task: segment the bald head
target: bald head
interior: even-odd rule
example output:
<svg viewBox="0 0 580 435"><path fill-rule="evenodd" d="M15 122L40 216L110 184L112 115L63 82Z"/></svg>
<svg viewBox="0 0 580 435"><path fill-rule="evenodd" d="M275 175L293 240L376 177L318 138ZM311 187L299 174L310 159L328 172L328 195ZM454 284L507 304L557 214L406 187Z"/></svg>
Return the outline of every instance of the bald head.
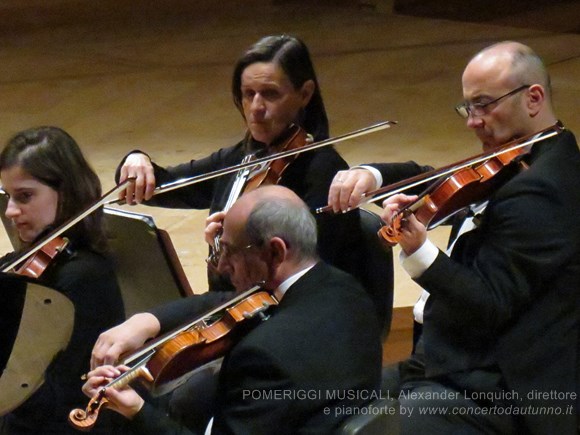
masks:
<svg viewBox="0 0 580 435"><path fill-rule="evenodd" d="M472 129L481 141L484 151L489 151L512 140L532 135L555 124L557 120L551 102L549 76L541 60L529 47L517 42L505 41L486 48L475 55L466 66L462 78L462 83L464 100L471 105L472 110L479 108L477 113L471 113L467 119L467 126Z"/></svg>
<svg viewBox="0 0 580 435"><path fill-rule="evenodd" d="M218 271L222 274L228 275L237 290L245 290L259 282L266 289L275 289L290 276L315 264L317 260L316 248L317 238L315 221L309 209L297 195L288 189L280 186L267 186L242 195L225 215L221 240L222 253L218 265Z"/></svg>
<svg viewBox="0 0 580 435"><path fill-rule="evenodd" d="M234 204L228 212L225 221L234 221L244 226L250 214L255 208L257 204L275 200L285 201L298 207L304 206L303 202L294 192L287 188L276 185L267 185L243 194Z"/></svg>
<svg viewBox="0 0 580 435"><path fill-rule="evenodd" d="M317 257L317 230L314 218L305 203L292 191L285 187L273 185L261 187L241 196L228 212L224 221L224 227L234 227L239 234L244 235L249 243L260 246L274 237L278 237L286 242L291 257L295 257L300 261L307 258L312 259Z"/></svg>
<svg viewBox="0 0 580 435"><path fill-rule="evenodd" d="M545 89L548 101L551 97L551 87L549 75L540 57L529 47L521 43L512 41L504 41L485 48L473 57L466 68L466 72L471 69L476 68L499 77L504 80L511 86L516 87L525 84L539 84Z"/></svg>
<svg viewBox="0 0 580 435"><path fill-rule="evenodd" d="M287 201L298 206L304 206L304 202L291 190L285 187L277 185L267 185L243 194L234 206L253 206L258 202L276 198Z"/></svg>

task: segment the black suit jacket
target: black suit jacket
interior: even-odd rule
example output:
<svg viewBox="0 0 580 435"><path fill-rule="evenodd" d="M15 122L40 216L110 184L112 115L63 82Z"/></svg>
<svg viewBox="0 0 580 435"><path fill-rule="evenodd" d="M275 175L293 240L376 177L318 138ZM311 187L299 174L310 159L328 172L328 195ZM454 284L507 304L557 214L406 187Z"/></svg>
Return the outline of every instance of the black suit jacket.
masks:
<svg viewBox="0 0 580 435"><path fill-rule="evenodd" d="M266 434L331 433L354 408L367 402L380 383L381 354L380 331L372 303L360 286L353 278L336 269L321 262L291 286L268 320L258 325L236 344L224 360L220 374L213 433ZM169 434L190 432L156 413L154 409L146 405L131 423L140 434ZM171 309L156 314L164 326L166 320L187 317L187 312L172 304Z"/></svg>
<svg viewBox="0 0 580 435"><path fill-rule="evenodd" d="M460 237L450 258L441 251L435 261L416 281L431 294L425 309L423 334L424 338L427 376L445 379L459 387L479 388L470 374L480 370L499 373L506 392L517 392L516 407L531 410L523 418L526 429L535 433L576 433L575 397L578 393L578 337L580 272L580 153L574 136L567 130L559 135L534 145L528 161L531 167L515 176L496 191L489 201L479 228ZM537 415L540 410L554 411L563 415Z"/></svg>

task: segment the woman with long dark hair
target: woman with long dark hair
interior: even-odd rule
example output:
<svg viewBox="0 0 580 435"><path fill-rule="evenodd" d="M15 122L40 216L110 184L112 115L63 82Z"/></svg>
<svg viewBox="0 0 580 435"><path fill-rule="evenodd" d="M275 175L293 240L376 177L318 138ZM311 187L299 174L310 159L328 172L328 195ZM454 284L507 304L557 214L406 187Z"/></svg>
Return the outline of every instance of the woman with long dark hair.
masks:
<svg viewBox="0 0 580 435"><path fill-rule="evenodd" d="M135 151L127 155L117 170L117 180L122 182L129 177L136 177L135 187L128 187L125 195L129 203L139 203L143 201L148 205L178 208L209 209L211 214L224 211L236 174L226 175L152 197L154 187L185 178L203 174L240 164L245 156L252 154L262 157L280 152L290 126L298 125L317 142L329 137L328 120L318 81L308 48L300 39L287 35L265 36L247 49L235 64L232 80L232 95L234 104L244 119L247 129L243 139L234 146L223 148L204 158L166 168L157 165L143 152ZM326 203L329 187L336 172L349 166L332 146L301 154L287 166L278 183L292 190L313 210ZM316 216L319 237L318 250L322 259L356 275L359 259L350 255L357 243L358 213L341 215L320 214ZM208 219L209 224L220 225L224 214L217 214ZM210 289L221 290L234 288L224 286L218 281L210 281Z"/></svg>
<svg viewBox="0 0 580 435"><path fill-rule="evenodd" d="M108 257L102 210L97 210L69 229L62 236L69 240L66 249L55 258L38 279L39 283L60 291L72 301L75 311L73 333L67 346L51 363L44 376L45 382L31 397L4 418L2 434L52 434L75 433L67 421L69 410L84 402L81 375L88 372L92 346L100 332L122 321L124 317L124 307L112 263ZM0 264L7 265L17 259L22 251L32 246L55 228L81 212L101 196L101 185L98 177L85 159L75 140L62 129L54 127L37 127L20 132L14 136L0 153L0 177L3 189L8 196L6 216L12 223L22 245L21 249L0 259ZM98 429L108 434L109 429L105 423Z"/></svg>

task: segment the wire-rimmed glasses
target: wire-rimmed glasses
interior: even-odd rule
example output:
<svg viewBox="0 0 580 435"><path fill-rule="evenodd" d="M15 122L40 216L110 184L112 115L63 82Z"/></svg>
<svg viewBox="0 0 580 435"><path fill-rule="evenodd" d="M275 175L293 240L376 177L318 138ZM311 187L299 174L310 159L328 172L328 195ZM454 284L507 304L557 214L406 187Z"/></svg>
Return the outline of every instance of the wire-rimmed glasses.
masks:
<svg viewBox="0 0 580 435"><path fill-rule="evenodd" d="M487 107L504 99L521 91L530 87L532 85L525 84L491 101L487 102L483 102L471 103L466 101L460 104L455 107L456 112L463 118L467 119L470 115L475 116L482 116L488 113Z"/></svg>

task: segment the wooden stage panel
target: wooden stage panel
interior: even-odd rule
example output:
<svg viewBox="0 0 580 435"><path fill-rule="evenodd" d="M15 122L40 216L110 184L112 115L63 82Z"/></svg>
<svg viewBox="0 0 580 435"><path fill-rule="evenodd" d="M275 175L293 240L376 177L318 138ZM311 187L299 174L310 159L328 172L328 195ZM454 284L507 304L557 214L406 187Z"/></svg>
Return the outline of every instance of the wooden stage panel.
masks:
<svg viewBox="0 0 580 435"><path fill-rule="evenodd" d="M411 160L441 166L479 152L477 141L452 108L461 99L460 76L466 61L478 50L495 41L514 39L530 44L545 58L552 76L556 108L563 122L574 131L580 131L580 120L576 114L580 93L580 34L537 30L542 17L553 19L561 4L535 15L532 11L479 24L380 12L373 7L380 1L290 2L260 0L222 2L174 0L160 2L100 0L94 3L83 0L4 0L0 6L0 45L0 145L16 131L34 126L52 124L66 129L75 137L101 177L105 189L112 187L114 169L126 152L138 148L149 152L157 162L167 165L205 156L215 149L236 143L243 135L243 121L231 102L230 81L234 60L249 45L265 34L288 33L301 37L311 49L335 136L386 119L399 121L398 127L336 146L351 165L367 162ZM166 210L138 206L129 210L151 214L160 228L168 231L195 293L206 291L205 257L208 251L202 239L206 211ZM395 307L409 307L419 295L419 288L396 266ZM445 228L431 233L438 246L444 246L447 235ZM0 231L0 253L11 250L7 237ZM562 17L580 16L567 2Z"/></svg>

